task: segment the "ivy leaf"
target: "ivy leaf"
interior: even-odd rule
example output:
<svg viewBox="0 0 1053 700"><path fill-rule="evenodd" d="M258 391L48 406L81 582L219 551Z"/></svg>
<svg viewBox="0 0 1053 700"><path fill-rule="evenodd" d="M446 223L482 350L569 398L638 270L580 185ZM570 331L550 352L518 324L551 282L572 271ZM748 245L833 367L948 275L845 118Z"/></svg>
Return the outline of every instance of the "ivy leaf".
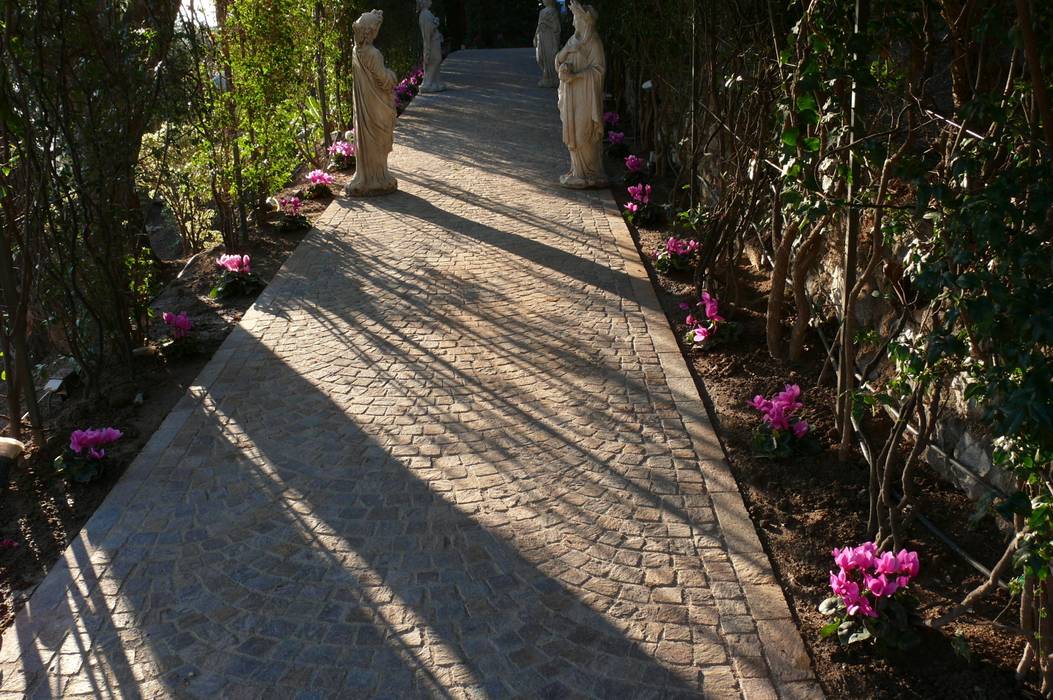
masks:
<svg viewBox="0 0 1053 700"><path fill-rule="evenodd" d="M790 127L783 132L782 137L782 143L789 148L794 148L798 145L799 137L799 130L795 127Z"/></svg>
<svg viewBox="0 0 1053 700"><path fill-rule="evenodd" d="M808 152L814 153L819 151L821 146L821 139L818 137L807 137L802 141L804 150Z"/></svg>

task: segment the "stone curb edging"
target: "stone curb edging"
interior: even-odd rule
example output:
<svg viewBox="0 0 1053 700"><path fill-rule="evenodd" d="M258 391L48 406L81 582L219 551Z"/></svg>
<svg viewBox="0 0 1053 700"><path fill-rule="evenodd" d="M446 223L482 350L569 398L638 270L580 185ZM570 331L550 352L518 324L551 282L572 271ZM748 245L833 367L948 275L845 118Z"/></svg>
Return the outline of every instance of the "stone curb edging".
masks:
<svg viewBox="0 0 1053 700"><path fill-rule="evenodd" d="M745 601L756 624L756 636L740 633L745 629L730 621L721 611L721 628L729 643L728 647L743 696L747 700L821 700L825 695L815 678L810 659L782 590L774 576L769 558L763 548L697 388L631 234L609 190L601 191L599 198L656 351L672 395L699 459L698 464L715 511L738 582L738 592L732 591L733 597ZM757 639L767 666L758 654ZM727 597L725 590L717 598Z"/></svg>

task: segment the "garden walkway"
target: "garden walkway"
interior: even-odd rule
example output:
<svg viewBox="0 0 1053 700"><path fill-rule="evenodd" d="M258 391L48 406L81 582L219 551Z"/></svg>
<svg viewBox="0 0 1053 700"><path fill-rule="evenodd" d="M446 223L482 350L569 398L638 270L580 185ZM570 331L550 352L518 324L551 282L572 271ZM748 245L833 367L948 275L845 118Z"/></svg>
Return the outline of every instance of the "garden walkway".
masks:
<svg viewBox="0 0 1053 700"><path fill-rule="evenodd" d="M554 92L538 89L530 50L456 53L445 66L450 92L418 98L400 121L393 160L401 191L387 198L335 202L252 308L3 637L1 697L494 698L821 697L802 643L627 230L607 192L570 193L553 184L565 165Z"/></svg>

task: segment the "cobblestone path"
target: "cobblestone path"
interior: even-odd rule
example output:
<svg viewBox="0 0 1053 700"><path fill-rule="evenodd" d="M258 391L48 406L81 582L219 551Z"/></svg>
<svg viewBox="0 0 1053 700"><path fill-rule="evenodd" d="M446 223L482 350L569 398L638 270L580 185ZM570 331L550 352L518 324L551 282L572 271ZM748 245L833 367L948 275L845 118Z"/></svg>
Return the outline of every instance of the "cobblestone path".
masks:
<svg viewBox="0 0 1053 700"><path fill-rule="evenodd" d="M538 89L530 50L456 53L445 66L452 90L418 99L400 120L393 157L400 193L381 199L335 202L218 353L3 637L0 697L393 698L820 698L803 645L633 245L607 192L572 193L553 184L566 167L553 92Z"/></svg>

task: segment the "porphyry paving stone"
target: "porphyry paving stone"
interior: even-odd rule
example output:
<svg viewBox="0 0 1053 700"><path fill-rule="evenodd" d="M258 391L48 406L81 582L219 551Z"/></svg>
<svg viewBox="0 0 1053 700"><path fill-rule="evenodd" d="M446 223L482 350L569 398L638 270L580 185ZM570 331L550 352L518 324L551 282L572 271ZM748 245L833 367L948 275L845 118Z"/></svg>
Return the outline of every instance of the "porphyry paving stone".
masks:
<svg viewBox="0 0 1053 700"><path fill-rule="evenodd" d="M401 190L390 197L334 203L242 321L5 633L0 658L0 697L443 697L466 698L821 697L801 641L627 229L607 192L567 192L554 184L566 165L553 92L537 88L531 51L458 52L446 62L450 92L420 97L400 120L392 162Z"/></svg>

